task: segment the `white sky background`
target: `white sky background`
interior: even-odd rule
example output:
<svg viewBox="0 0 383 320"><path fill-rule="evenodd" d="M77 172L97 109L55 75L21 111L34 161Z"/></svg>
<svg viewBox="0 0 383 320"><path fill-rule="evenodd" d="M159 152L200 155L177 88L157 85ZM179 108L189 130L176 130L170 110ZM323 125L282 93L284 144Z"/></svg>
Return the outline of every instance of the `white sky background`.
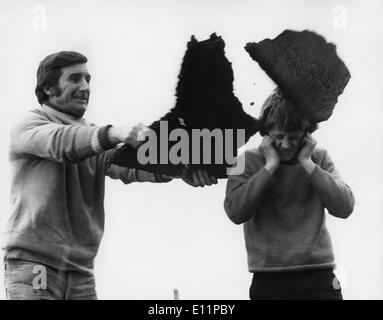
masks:
<svg viewBox="0 0 383 320"><path fill-rule="evenodd" d="M9 173L7 155L10 123L22 113L38 105L34 91L37 64L48 54L62 50L75 50L87 55L92 76L91 97L87 118L99 124L127 125L142 122L148 124L157 119L174 106L177 77L188 40L193 33L200 41L215 32L225 39L227 57L233 64L236 94L249 114L258 116L261 104L275 85L243 49L246 43L275 37L286 28L298 30L313 29L338 45L338 52L351 71L352 77L336 107L333 116L313 134L321 146L327 148L343 178L353 189L356 199L354 214L347 221L328 217L328 225L332 236L337 264L341 265L344 298L349 299L383 299L383 237L382 192L383 188L382 115L383 2L355 0L299 1L201 1L19 1L2 0L0 4L0 115L3 123L0 128L1 140L0 226L2 230L9 213ZM223 179L217 186L195 189L179 181L158 185L148 183L125 185L107 178L105 202L106 216L105 233L96 262L96 280L99 299L173 299L173 288L178 288L181 299L247 299L252 275L248 273L242 227L231 223L222 208L226 183ZM0 298L4 298L3 273L0 277ZM248 145L255 146L261 141L258 134Z"/></svg>

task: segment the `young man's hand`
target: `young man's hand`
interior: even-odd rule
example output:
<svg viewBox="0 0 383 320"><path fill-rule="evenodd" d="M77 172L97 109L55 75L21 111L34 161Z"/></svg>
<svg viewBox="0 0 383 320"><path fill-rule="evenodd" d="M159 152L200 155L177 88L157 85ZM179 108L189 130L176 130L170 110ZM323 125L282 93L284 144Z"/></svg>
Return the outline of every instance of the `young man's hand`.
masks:
<svg viewBox="0 0 383 320"><path fill-rule="evenodd" d="M259 147L259 151L261 152L264 157L266 162L265 165L265 169L269 171L272 175L274 173L279 166L280 162L280 158L277 151L274 147L273 144L273 140L270 136L266 135L263 139Z"/></svg>
<svg viewBox="0 0 383 320"><path fill-rule="evenodd" d="M183 172L182 176L180 178L186 183L194 187L204 187L205 185L209 186L215 184L217 184L218 181L215 177L210 175L207 171L201 169L195 170L186 170L186 168Z"/></svg>
<svg viewBox="0 0 383 320"><path fill-rule="evenodd" d="M311 158L317 142L312 136L310 133L306 133L304 137L302 139L302 147L297 157L299 162L304 168L306 172L310 175L314 169L315 165Z"/></svg>

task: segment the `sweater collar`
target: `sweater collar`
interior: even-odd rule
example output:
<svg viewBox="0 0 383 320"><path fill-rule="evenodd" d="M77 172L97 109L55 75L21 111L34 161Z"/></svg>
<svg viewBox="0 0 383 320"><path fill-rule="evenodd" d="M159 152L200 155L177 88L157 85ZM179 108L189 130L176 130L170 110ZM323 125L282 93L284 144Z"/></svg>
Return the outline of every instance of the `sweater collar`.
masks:
<svg viewBox="0 0 383 320"><path fill-rule="evenodd" d="M51 104L45 103L42 106L43 110L50 114L59 118L65 120L72 122L85 122L85 121L81 116L79 117L74 116L67 113L66 113L59 111L52 106Z"/></svg>

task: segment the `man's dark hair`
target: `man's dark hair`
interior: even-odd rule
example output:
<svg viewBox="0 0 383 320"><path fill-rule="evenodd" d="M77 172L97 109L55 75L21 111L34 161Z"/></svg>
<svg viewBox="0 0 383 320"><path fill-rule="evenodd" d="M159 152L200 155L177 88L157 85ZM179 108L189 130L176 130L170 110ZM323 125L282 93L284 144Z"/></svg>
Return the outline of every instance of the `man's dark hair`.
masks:
<svg viewBox="0 0 383 320"><path fill-rule="evenodd" d="M297 131L301 130L305 132L314 132L317 128L317 124L309 121L309 119L300 112L286 99L282 95L281 91L277 87L274 91L271 96L267 98L262 108L261 115L261 128L260 133L263 137L266 134L275 127L287 132Z"/></svg>
<svg viewBox="0 0 383 320"><path fill-rule="evenodd" d="M61 68L79 64L83 64L87 62L87 58L83 55L77 52L71 51L61 51L56 53L55 53L48 56L40 62L37 72L37 83L35 91L36 96L40 105L48 100L48 95L44 92L44 88L57 87L59 79L61 75Z"/></svg>

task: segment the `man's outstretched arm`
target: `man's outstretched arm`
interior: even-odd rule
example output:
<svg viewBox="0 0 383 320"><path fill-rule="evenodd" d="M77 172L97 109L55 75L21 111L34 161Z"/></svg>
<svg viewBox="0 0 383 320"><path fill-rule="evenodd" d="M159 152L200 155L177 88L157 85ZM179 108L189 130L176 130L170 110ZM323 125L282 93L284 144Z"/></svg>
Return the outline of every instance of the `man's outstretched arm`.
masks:
<svg viewBox="0 0 383 320"><path fill-rule="evenodd" d="M114 147L119 143L128 143L135 146L137 143L137 135L143 126L128 127L96 126L91 126L79 124L73 124L69 125L52 122L41 114L33 113L29 113L28 116L14 125L11 131L11 141L10 150L11 156L25 156L42 158L62 163L77 163Z"/></svg>

